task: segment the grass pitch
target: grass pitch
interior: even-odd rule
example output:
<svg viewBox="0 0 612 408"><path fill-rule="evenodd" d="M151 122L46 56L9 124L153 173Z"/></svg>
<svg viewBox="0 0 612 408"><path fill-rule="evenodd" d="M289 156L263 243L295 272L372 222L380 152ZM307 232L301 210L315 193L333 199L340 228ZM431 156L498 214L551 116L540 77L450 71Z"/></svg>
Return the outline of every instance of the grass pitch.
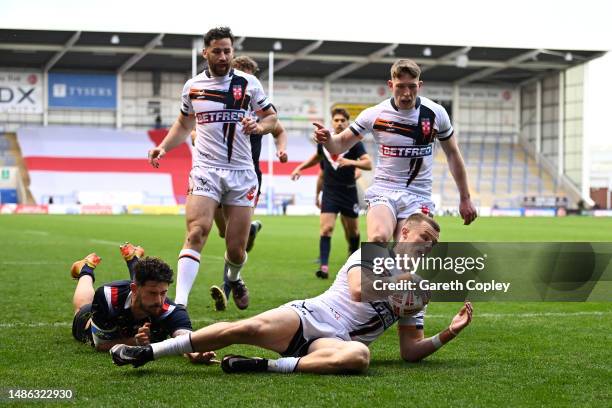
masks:
<svg viewBox="0 0 612 408"><path fill-rule="evenodd" d="M421 363L411 364L400 361L396 330L392 328L371 346L372 364L366 376L273 375L226 375L217 367L194 366L181 357L165 359L138 369L114 367L107 353L98 353L72 339L70 331L72 316L71 300L75 284L69 277L70 263L95 250L104 260L97 270L97 284L129 276L117 249L126 240L142 245L149 254L165 258L173 267L184 236L184 218L177 216L0 216L0 281L2 285L0 325L0 402L6 402L7 389L73 389L73 401L53 402L53 406L317 406L612 406L610 386L612 375L612 303L476 303L473 323L454 341ZM318 295L332 283L314 278L318 248L318 217L261 217L264 226L242 274L251 292L251 307L241 312L232 304L226 312L215 312L208 294L209 285L221 282L223 242L212 235L203 253L200 273L190 297L190 314L196 328L221 320L245 318L288 301ZM443 241L612 241L612 219L578 218L479 218L473 226L464 227L457 218L440 218ZM445 328L460 305L453 303L434 303L429 306L425 329L428 337ZM336 271L346 258L346 245L339 222L333 240L329 271ZM217 354L235 353L274 357L273 353L246 346L233 346Z"/></svg>

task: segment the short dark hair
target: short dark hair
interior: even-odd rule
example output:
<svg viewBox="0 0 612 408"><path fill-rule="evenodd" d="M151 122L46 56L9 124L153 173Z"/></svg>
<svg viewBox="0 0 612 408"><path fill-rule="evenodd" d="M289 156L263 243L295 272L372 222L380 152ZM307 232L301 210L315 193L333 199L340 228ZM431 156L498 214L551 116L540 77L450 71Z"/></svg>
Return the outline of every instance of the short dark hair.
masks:
<svg viewBox="0 0 612 408"><path fill-rule="evenodd" d="M247 56L237 56L232 61L232 66L237 69L243 71L247 71L253 75L259 72L259 68L257 62L253 59Z"/></svg>
<svg viewBox="0 0 612 408"><path fill-rule="evenodd" d="M207 48L213 40L218 40L226 38L229 38L233 46L234 41L234 37L229 27L217 27L209 30L204 36L204 44Z"/></svg>
<svg viewBox="0 0 612 408"><path fill-rule="evenodd" d="M343 108L335 108L331 110L332 119L335 115L339 115L337 114L344 116L346 120L350 120L350 116L347 110Z"/></svg>
<svg viewBox="0 0 612 408"><path fill-rule="evenodd" d="M134 280L138 286L144 286L148 281L159 282L165 282L169 284L173 282L173 271L168 264L159 258L155 257L148 257L148 256L138 260L134 266Z"/></svg>

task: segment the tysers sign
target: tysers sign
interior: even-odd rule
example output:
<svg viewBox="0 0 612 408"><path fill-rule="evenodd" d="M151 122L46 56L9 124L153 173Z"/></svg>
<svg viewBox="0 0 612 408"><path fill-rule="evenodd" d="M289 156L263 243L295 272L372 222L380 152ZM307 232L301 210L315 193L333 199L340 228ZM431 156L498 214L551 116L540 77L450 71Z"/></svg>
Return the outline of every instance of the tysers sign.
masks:
<svg viewBox="0 0 612 408"><path fill-rule="evenodd" d="M117 77L113 74L87 74L65 73L49 73L49 107L56 108L95 109L116 109L117 85Z"/></svg>

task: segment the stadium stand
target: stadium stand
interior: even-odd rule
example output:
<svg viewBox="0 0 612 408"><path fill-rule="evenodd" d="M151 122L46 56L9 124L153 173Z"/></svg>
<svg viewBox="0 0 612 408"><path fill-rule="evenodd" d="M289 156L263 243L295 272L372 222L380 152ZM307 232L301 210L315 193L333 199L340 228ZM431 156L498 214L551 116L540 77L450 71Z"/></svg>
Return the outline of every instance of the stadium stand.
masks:
<svg viewBox="0 0 612 408"><path fill-rule="evenodd" d="M492 143L483 141L471 142L469 135L462 135L466 141L461 143L461 150L465 161L475 204L480 207L491 207L512 208L521 207L525 196L554 196L564 197L568 194L556 183L554 178L525 151L520 145L512 143L510 138L495 138L496 142ZM442 150L438 147L435 157L434 180L434 192L440 195L440 207L453 207L460 200L452 177L449 171Z"/></svg>

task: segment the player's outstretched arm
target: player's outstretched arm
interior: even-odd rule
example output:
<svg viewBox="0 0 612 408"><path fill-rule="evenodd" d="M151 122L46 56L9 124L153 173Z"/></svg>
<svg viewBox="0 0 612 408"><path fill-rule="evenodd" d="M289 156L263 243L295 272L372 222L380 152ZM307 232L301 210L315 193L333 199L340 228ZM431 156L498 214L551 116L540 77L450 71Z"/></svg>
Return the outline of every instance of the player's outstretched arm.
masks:
<svg viewBox="0 0 612 408"><path fill-rule="evenodd" d="M449 168L459 191L460 199L459 211L464 221L464 225L468 225L477 218L477 214L476 209L471 201L468 184L468 178L463 159L458 147L455 136L454 136L442 141L439 141L446 156Z"/></svg>
<svg viewBox="0 0 612 408"><path fill-rule="evenodd" d="M341 133L332 135L330 131L323 126L322 124L314 122L315 130L312 138L318 143L323 144L331 154L339 154L344 152L353 146L364 137L360 135L355 135L350 128L344 129Z"/></svg>
<svg viewBox="0 0 612 408"><path fill-rule="evenodd" d="M429 338L424 338L424 330L418 329L413 325L404 326L400 323L398 326L400 342L400 355L405 361L412 362L417 362L432 354L444 345L455 338L463 329L469 325L472 319L473 308L470 302L466 302L452 320L448 328Z"/></svg>
<svg viewBox="0 0 612 408"><path fill-rule="evenodd" d="M170 129L168 133L159 146L158 146L148 151L148 161L153 167L158 168L159 166L159 161L166 153L185 141L186 138L193 128L195 124L195 116L191 115L187 116L180 114Z"/></svg>
<svg viewBox="0 0 612 408"><path fill-rule="evenodd" d="M370 171L372 168L372 163L370 158L368 154L363 154L358 160L354 160L343 158L338 158L339 167L349 166L353 166L357 169Z"/></svg>
<svg viewBox="0 0 612 408"><path fill-rule="evenodd" d="M291 180L295 181L299 179L301 175L301 171L305 169L309 168L317 164L321 161L321 157L316 153L309 158L305 161L300 164L292 171L291 176Z"/></svg>

